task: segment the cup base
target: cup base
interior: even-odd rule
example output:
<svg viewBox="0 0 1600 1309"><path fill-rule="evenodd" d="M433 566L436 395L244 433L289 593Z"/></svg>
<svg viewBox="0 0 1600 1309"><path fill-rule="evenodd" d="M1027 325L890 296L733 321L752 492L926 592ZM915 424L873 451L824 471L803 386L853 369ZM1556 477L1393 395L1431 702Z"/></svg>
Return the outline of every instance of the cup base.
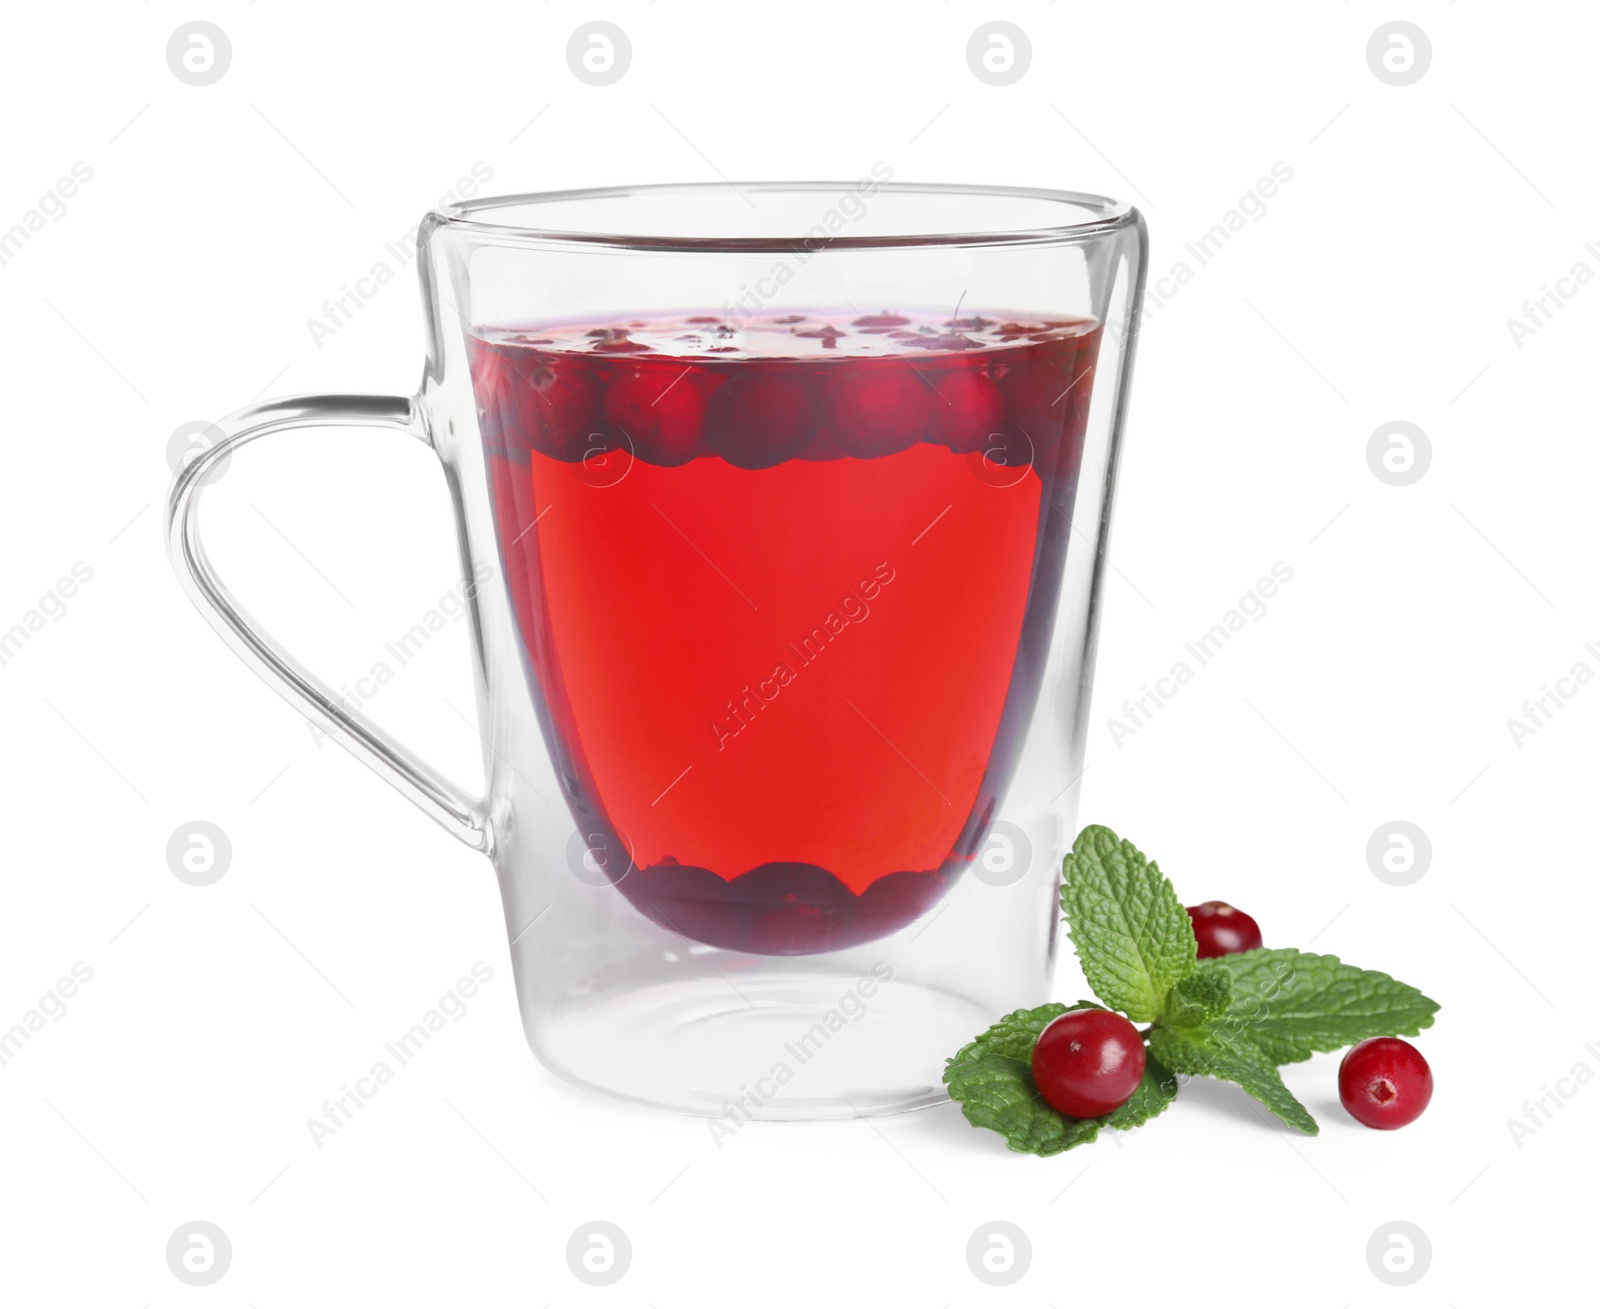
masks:
<svg viewBox="0 0 1600 1309"><path fill-rule="evenodd" d="M570 993L528 1037L535 1054L550 1071L590 1091L708 1118L718 1143L751 1121L823 1120L891 1114L932 1106L948 1099L941 1079L946 1059L993 1020L993 1012L969 999L898 976L882 964L853 978L836 972L773 969L767 959L760 974L740 977L739 954L700 948L705 978L679 979L620 995Z"/></svg>

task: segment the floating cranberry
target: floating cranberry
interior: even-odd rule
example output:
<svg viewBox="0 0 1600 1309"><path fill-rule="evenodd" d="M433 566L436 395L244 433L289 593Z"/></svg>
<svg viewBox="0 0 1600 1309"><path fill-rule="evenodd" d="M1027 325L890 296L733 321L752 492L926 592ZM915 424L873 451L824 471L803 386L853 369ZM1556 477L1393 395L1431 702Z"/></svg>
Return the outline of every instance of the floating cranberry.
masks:
<svg viewBox="0 0 1600 1309"><path fill-rule="evenodd" d="M605 422L626 436L635 454L645 462L662 466L675 466L686 463L700 453L706 410L705 394L700 377L692 366L639 366L627 369L614 378L607 389L602 412Z"/></svg>
<svg viewBox="0 0 1600 1309"><path fill-rule="evenodd" d="M810 389L792 377L773 372L756 371L748 365L717 388L707 407L705 430L707 443L728 462L745 469L765 469L793 457L811 440L818 417Z"/></svg>
<svg viewBox="0 0 1600 1309"><path fill-rule="evenodd" d="M935 387L932 434L938 440L960 454L985 449L991 435L999 431L1004 415L1004 406L1000 391L982 370L968 368L955 368L944 371Z"/></svg>
<svg viewBox="0 0 1600 1309"><path fill-rule="evenodd" d="M910 447L926 436L933 418L934 393L932 383L909 366L895 364L855 371L834 390L829 410L828 429L835 443L848 454L864 459L891 454Z"/></svg>
<svg viewBox="0 0 1600 1309"><path fill-rule="evenodd" d="M1059 1112L1073 1118L1097 1118L1111 1112L1129 1099L1143 1077L1147 1058L1142 1035L1126 1018L1109 1010L1089 1009L1067 1012L1046 1027L1036 1042L1032 1057L1033 1076L1045 1101Z"/></svg>
<svg viewBox="0 0 1600 1309"><path fill-rule="evenodd" d="M862 316L852 321L851 325L872 332L881 332L910 325L911 319L902 316L886 312L879 314Z"/></svg>
<svg viewBox="0 0 1600 1309"><path fill-rule="evenodd" d="M945 873L937 870L929 872L899 871L885 875L868 886L858 899L852 926L853 939L844 943L852 944L857 940L877 939L919 918L933 907L948 890L951 880Z"/></svg>
<svg viewBox="0 0 1600 1309"><path fill-rule="evenodd" d="M969 336L954 332L942 334L921 336L917 342L918 348L934 351L957 353L969 350L981 348L981 343L974 340Z"/></svg>
<svg viewBox="0 0 1600 1309"><path fill-rule="evenodd" d="M793 333L798 337L821 340L824 349L833 349L837 347L837 342L847 334L837 329L830 324L826 324L820 329Z"/></svg>
<svg viewBox="0 0 1600 1309"><path fill-rule="evenodd" d="M1338 1077L1340 1099L1347 1111L1362 1124L1380 1130L1393 1130L1411 1123L1423 1113L1432 1098L1433 1084L1431 1069L1422 1054L1408 1042L1391 1036L1365 1040L1348 1051L1341 1062Z"/></svg>
<svg viewBox="0 0 1600 1309"><path fill-rule="evenodd" d="M727 898L749 922L743 948L760 954L781 955L814 954L844 945L856 898L833 874L819 866L796 862L775 862L759 866L732 880L727 887Z"/></svg>
<svg viewBox="0 0 1600 1309"><path fill-rule="evenodd" d="M1046 333L1038 350L1029 352L1024 361L1008 369L1000 384L1009 416L1041 449L1054 444L1062 432L1081 422L1091 382L1087 364L1079 362L1076 342L1072 338L1056 339Z"/></svg>
<svg viewBox="0 0 1600 1309"><path fill-rule="evenodd" d="M736 949L742 947L748 926L747 916L731 910L726 903L728 882L706 868L682 865L670 859L651 867L633 869L616 883L631 902L654 921L685 937L723 948Z"/></svg>
<svg viewBox="0 0 1600 1309"><path fill-rule="evenodd" d="M521 442L551 457L567 461L582 459L598 423L602 386L597 374L589 367L573 361L540 363L525 370L515 369L511 384L518 391L517 422Z"/></svg>
<svg viewBox="0 0 1600 1309"><path fill-rule="evenodd" d="M1251 916L1223 901L1214 900L1190 907L1186 910L1192 921L1198 946L1198 958L1207 959L1262 948L1263 940L1259 926Z"/></svg>
<svg viewBox="0 0 1600 1309"><path fill-rule="evenodd" d="M643 342L637 342L631 339L631 329L650 326L642 321L625 326L590 329L583 335L590 340L589 349L601 354L633 354L653 352L653 347Z"/></svg>
<svg viewBox="0 0 1600 1309"><path fill-rule="evenodd" d="M1058 405L1052 410L1052 400L1066 389L1067 383L1052 375L1046 376L1039 370L1020 365L1009 369L999 383L1009 419L1036 440L1043 440L1053 429L1059 430L1065 410Z"/></svg>
<svg viewBox="0 0 1600 1309"><path fill-rule="evenodd" d="M833 442L825 426L819 426L812 437L797 453L794 458L810 462L825 462L847 458L846 453Z"/></svg>

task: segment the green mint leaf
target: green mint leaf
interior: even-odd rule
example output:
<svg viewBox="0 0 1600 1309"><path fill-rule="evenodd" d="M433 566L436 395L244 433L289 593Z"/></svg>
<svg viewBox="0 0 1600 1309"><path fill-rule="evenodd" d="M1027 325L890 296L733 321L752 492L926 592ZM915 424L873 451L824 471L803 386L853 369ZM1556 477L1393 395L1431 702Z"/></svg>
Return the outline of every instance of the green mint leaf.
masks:
<svg viewBox="0 0 1600 1309"><path fill-rule="evenodd" d="M1141 1125L1163 1112L1176 1097L1178 1089L1177 1078L1173 1071L1164 1066L1147 1050L1145 1073L1130 1099L1109 1114L1097 1121L1103 1126L1120 1130L1127 1130Z"/></svg>
<svg viewBox="0 0 1600 1309"><path fill-rule="evenodd" d="M1244 1036L1216 1021L1187 1029L1155 1027L1149 1033L1149 1053L1176 1073L1207 1076L1239 1085L1287 1125L1311 1136L1320 1130L1311 1115L1283 1083L1271 1058Z"/></svg>
<svg viewBox="0 0 1600 1309"><path fill-rule="evenodd" d="M1347 965L1334 956L1303 953L1293 949L1255 950L1218 959L1232 977L1232 994L1228 1009L1217 1021L1242 1034L1277 1065L1305 1060L1313 1053L1338 1050L1373 1036L1412 1036L1431 1025L1439 1005L1416 989L1383 973Z"/></svg>
<svg viewBox="0 0 1600 1309"><path fill-rule="evenodd" d="M1079 835L1065 862L1061 904L1086 978L1098 999L1135 1022L1156 1022L1174 983L1195 969L1197 947L1191 921L1167 878L1134 847L1106 827L1088 826Z"/></svg>
<svg viewBox="0 0 1600 1309"><path fill-rule="evenodd" d="M1200 962L1194 972L1179 980L1168 995L1162 1020L1164 1026L1193 1027L1229 1009L1233 988L1232 974L1219 959Z"/></svg>
<svg viewBox="0 0 1600 1309"><path fill-rule="evenodd" d="M1050 1156L1091 1141L1099 1134L1099 1120L1071 1120L1055 1112L1039 1095L1027 1061L998 1055L980 1055L948 1066L943 1077L952 1099L960 1103L969 1123L1001 1133L1012 1151Z"/></svg>
<svg viewBox="0 0 1600 1309"><path fill-rule="evenodd" d="M949 1060L943 1077L952 1099L960 1103L969 1123L1001 1133L1012 1151L1048 1156L1094 1141L1103 1127L1126 1129L1138 1126L1162 1112L1177 1094L1176 1077L1148 1055L1145 1075L1131 1098L1112 1113L1096 1119L1078 1120L1059 1114L1042 1099L1031 1073L1032 1048L1043 1028L1070 1007L1051 1003L1032 1010L1018 1010L1000 1021ZM1072 1009L1100 1007L1081 1002Z"/></svg>

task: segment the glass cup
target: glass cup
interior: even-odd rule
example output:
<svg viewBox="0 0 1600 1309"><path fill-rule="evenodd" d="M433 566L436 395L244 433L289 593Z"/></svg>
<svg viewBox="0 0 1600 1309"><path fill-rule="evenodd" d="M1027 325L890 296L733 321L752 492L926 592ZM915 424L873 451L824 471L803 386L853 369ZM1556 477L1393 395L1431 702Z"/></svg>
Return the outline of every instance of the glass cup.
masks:
<svg viewBox="0 0 1600 1309"><path fill-rule="evenodd" d="M904 1110L940 1101L943 1060L1002 1013L1047 1000L1056 946L1058 872L1073 832L1111 497L1146 259L1143 219L1128 205L1073 192L890 183L871 176L857 182L639 187L477 199L427 216L418 250L429 343L422 386L414 398L311 395L242 409L176 479L169 509L169 548L185 587L226 642L300 710L496 867L528 1043L549 1068L583 1087L711 1117L718 1137L753 1119L818 1118ZM487 793L471 797L336 696L241 609L203 553L196 514L209 473L238 447L280 429L333 425L386 426L434 448L453 502L471 609Z"/></svg>

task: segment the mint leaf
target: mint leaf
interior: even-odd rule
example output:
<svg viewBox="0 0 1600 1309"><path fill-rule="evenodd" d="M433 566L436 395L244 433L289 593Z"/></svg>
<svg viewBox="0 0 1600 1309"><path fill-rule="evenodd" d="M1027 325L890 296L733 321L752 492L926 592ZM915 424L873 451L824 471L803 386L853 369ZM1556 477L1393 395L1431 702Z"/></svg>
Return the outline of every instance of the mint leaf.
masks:
<svg viewBox="0 0 1600 1309"><path fill-rule="evenodd" d="M1111 1113L1096 1121L1103 1126L1120 1130L1127 1130L1139 1126L1163 1112L1176 1097L1178 1089L1177 1078L1173 1071L1161 1064L1147 1051L1145 1073L1130 1099Z"/></svg>
<svg viewBox="0 0 1600 1309"><path fill-rule="evenodd" d="M982 1055L948 1066L943 1077L952 1099L960 1103L967 1120L975 1126L989 1128L1005 1137L1010 1150L1047 1156L1093 1141L1099 1132L1100 1120L1072 1120L1060 1115L1041 1099L1027 1061L996 1055Z"/></svg>
<svg viewBox="0 0 1600 1309"><path fill-rule="evenodd" d="M1168 995L1162 1020L1163 1026L1192 1027L1229 1009L1233 988L1232 973L1218 960L1207 960L1199 964L1194 972L1179 980Z"/></svg>
<svg viewBox="0 0 1600 1309"><path fill-rule="evenodd" d="M1149 1053L1177 1073L1207 1076L1239 1085L1287 1125L1309 1135L1316 1135L1319 1129L1314 1119L1283 1083L1270 1057L1252 1044L1248 1038L1213 1021L1191 1029L1153 1028L1149 1033Z"/></svg>
<svg viewBox="0 0 1600 1309"><path fill-rule="evenodd" d="M1229 955L1217 960L1232 977L1232 996L1227 1011L1216 1021L1241 1034L1276 1064L1304 1061L1313 1053L1338 1050L1373 1036L1412 1036L1431 1025L1439 1005L1416 989L1382 973L1345 964L1334 956L1303 953L1293 949L1273 949Z"/></svg>
<svg viewBox="0 0 1600 1309"><path fill-rule="evenodd" d="M1137 1023L1158 1020L1172 986L1196 967L1196 944L1191 921L1167 878L1134 847L1104 826L1084 827L1064 863L1065 882L1060 899L1086 979L1099 999Z"/></svg>
<svg viewBox="0 0 1600 1309"><path fill-rule="evenodd" d="M1062 1004L1050 1004L1031 1010L1017 1010L986 1031L948 1061L943 1081L971 1124L1001 1133L1011 1150L1048 1156L1094 1141L1102 1127L1126 1129L1140 1125L1163 1111L1176 1095L1177 1083L1171 1072L1147 1056L1145 1076L1130 1099L1112 1113L1096 1119L1078 1120L1059 1114L1042 1099L1031 1073L1032 1048L1044 1026L1070 1009ZM1093 1004L1081 1003L1070 1008L1096 1008Z"/></svg>

